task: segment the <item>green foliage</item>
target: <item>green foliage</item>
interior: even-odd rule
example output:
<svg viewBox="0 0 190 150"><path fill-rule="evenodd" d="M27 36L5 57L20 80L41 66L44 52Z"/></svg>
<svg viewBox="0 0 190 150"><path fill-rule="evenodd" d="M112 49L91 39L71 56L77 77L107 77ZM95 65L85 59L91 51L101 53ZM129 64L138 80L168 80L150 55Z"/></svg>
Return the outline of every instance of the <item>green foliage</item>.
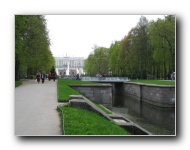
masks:
<svg viewBox="0 0 190 150"><path fill-rule="evenodd" d="M68 83L69 81L61 79L58 79L58 84L57 82L58 86L58 101L68 101L69 100L69 96L72 95L81 95L81 94L69 86L68 87Z"/></svg>
<svg viewBox="0 0 190 150"><path fill-rule="evenodd" d="M108 49L103 47L95 47L94 52L92 55L91 53L86 61L85 59L85 66L84 71L85 69L86 74L91 75L96 75L98 73L102 74L106 74L108 71Z"/></svg>
<svg viewBox="0 0 190 150"><path fill-rule="evenodd" d="M62 107L61 109L63 110L64 116L64 134L67 135L128 135L129 133L125 130L114 123L109 121L103 117L93 112L87 110L83 110L66 106L68 107Z"/></svg>
<svg viewBox="0 0 190 150"><path fill-rule="evenodd" d="M55 67L53 65L50 71L51 73L55 73Z"/></svg>
<svg viewBox="0 0 190 150"><path fill-rule="evenodd" d="M15 87L17 87L21 85L22 85L22 81L15 81Z"/></svg>
<svg viewBox="0 0 190 150"><path fill-rule="evenodd" d="M57 82L58 88L58 101L66 101L66 103L69 99L69 96L72 95L81 95L80 93L69 86L69 84L99 84L94 82L89 82L77 80L72 80L58 79L58 84Z"/></svg>
<svg viewBox="0 0 190 150"><path fill-rule="evenodd" d="M103 107L103 106L97 103L92 101L94 104L106 113L108 114L112 114L112 112L111 112Z"/></svg>
<svg viewBox="0 0 190 150"><path fill-rule="evenodd" d="M169 15L162 19L157 19L157 21L153 21L149 22L146 18L142 16L136 26L130 30L130 32L120 41L114 41L106 51L109 53L107 54L100 52L101 48L96 46L93 53L86 59L85 64L85 72L89 75L94 75L101 72L107 74L108 77L109 75L116 76L127 76L133 79L147 79L148 76L151 76L156 79L162 78L167 79L171 73L175 71L175 16ZM105 62L101 61L104 57Z"/></svg>
<svg viewBox="0 0 190 150"><path fill-rule="evenodd" d="M151 22L150 25L149 29L151 44L153 48L154 46L153 58L156 63L158 67L161 66L164 68L163 73L164 78L166 78L167 74L171 73L171 72L175 71L175 17L173 16L166 16L164 20L159 19L156 21Z"/></svg>
<svg viewBox="0 0 190 150"><path fill-rule="evenodd" d="M71 95L81 95L80 93L69 86L69 85L76 84L74 85L78 84L80 85L83 84L98 84L100 83L93 82L89 82L77 80L72 80L58 79L58 101L61 102L68 102L70 94ZM111 112L104 108L104 107L97 103L92 101L94 104L106 113L109 114L111 114Z"/></svg>
<svg viewBox="0 0 190 150"><path fill-rule="evenodd" d="M119 63L121 62L119 56L120 45L120 41L114 41L116 42L112 43L110 47L108 53L109 51L109 71L112 71L109 73L108 74L112 76L120 74L119 73L119 69L121 64Z"/></svg>
<svg viewBox="0 0 190 150"><path fill-rule="evenodd" d="M37 15L30 15L32 16L24 15L16 15L15 18L15 79L18 80L22 77L30 76L32 74L36 74L36 72L41 71L49 71L54 64L54 59L51 52L49 47L50 45L50 41L46 27L46 21L44 17L45 16Z"/></svg>

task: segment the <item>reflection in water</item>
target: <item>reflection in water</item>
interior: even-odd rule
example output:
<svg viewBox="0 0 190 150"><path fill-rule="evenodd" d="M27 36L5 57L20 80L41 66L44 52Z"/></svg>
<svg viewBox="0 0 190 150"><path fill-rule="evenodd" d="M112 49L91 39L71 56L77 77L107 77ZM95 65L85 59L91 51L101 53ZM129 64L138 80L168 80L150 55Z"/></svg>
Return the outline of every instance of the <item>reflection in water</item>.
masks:
<svg viewBox="0 0 190 150"><path fill-rule="evenodd" d="M131 96L124 95L124 93L121 85L115 85L115 90L113 96L113 106L112 111L119 114L123 115L152 133L158 135L175 135L175 108L167 108L159 107L148 104L147 103L138 101L136 98L132 98Z"/></svg>

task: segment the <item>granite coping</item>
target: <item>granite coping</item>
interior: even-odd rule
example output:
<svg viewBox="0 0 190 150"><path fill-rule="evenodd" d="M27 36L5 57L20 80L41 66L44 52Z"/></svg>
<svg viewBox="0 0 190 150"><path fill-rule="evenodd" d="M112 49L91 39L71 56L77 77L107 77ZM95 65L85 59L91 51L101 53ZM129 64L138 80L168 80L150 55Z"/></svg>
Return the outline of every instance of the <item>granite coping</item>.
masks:
<svg viewBox="0 0 190 150"><path fill-rule="evenodd" d="M110 84L69 84L69 86L74 87L112 87L112 85Z"/></svg>
<svg viewBox="0 0 190 150"><path fill-rule="evenodd" d="M164 85L152 84L140 83L128 82L124 82L128 84L141 85L155 87L161 87L166 88L171 87L175 87L175 85ZM172 82L172 81L171 80L171 82Z"/></svg>

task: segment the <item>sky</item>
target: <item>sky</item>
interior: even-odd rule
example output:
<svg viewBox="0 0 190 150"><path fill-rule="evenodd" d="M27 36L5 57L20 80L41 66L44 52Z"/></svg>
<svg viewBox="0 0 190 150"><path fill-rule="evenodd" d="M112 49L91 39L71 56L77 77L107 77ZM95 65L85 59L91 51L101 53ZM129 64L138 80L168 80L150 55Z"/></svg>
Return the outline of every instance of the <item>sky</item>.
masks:
<svg viewBox="0 0 190 150"><path fill-rule="evenodd" d="M87 58L90 53L92 52L95 45L109 48L112 42L117 40L121 40L132 28L136 26L140 19L141 15L45 15L47 26L47 30L49 31L49 35L51 42L50 48L54 57L61 57L65 56L74 57L82 57ZM159 18L164 18L164 15L143 15L149 20L156 20Z"/></svg>

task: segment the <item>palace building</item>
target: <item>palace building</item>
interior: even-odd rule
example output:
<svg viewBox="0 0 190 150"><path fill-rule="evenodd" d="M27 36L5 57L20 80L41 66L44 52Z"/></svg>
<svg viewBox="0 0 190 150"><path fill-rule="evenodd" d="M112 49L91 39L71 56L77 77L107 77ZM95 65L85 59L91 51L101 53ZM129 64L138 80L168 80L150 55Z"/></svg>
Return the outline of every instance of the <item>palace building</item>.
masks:
<svg viewBox="0 0 190 150"><path fill-rule="evenodd" d="M67 57L54 57L55 59L55 64L57 76L58 75L63 77L64 76L76 76L78 73L80 77L80 75L85 73L83 71L84 67L84 58L82 57L69 57L65 56Z"/></svg>

